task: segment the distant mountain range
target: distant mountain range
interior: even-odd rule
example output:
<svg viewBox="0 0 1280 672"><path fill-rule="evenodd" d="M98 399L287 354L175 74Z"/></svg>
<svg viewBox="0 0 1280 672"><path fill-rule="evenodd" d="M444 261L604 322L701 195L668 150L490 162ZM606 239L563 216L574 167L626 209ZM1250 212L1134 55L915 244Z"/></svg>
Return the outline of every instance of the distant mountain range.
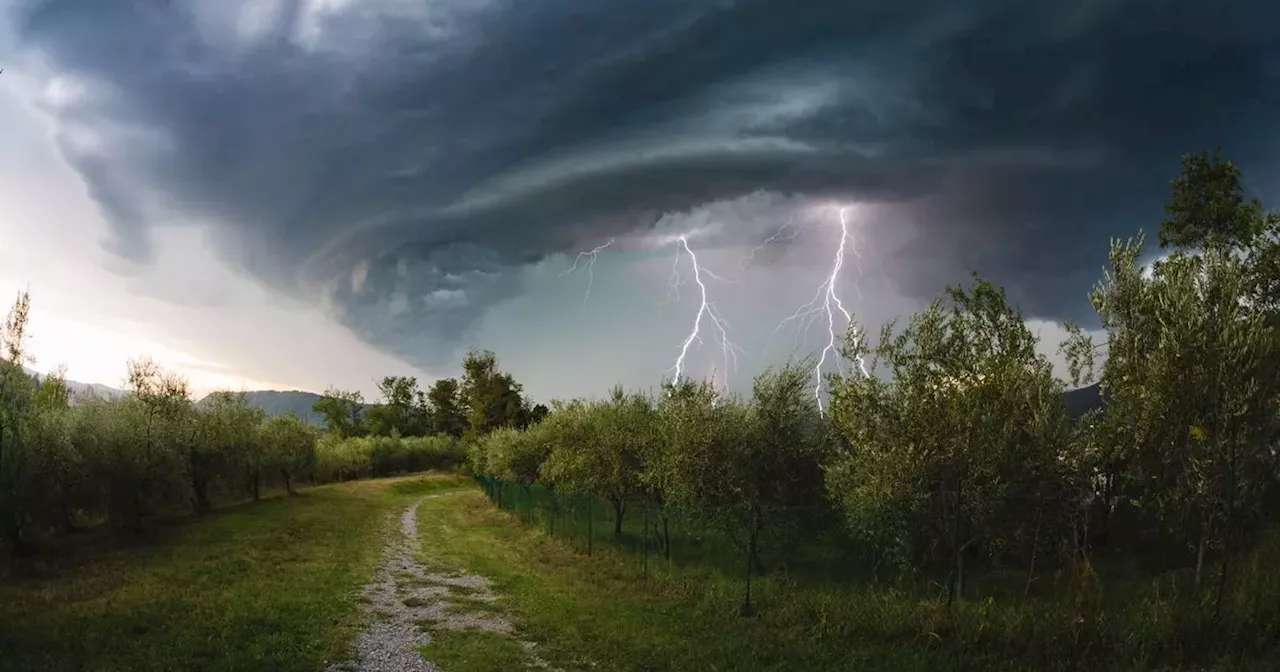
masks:
<svg viewBox="0 0 1280 672"><path fill-rule="evenodd" d="M323 397L314 393L302 391L286 391L262 390L245 392L248 402L252 405L265 411L268 416L274 416L292 412L302 419L312 424L323 425L323 416L313 411L314 404ZM198 407L209 403L210 395L197 402Z"/></svg>
<svg viewBox="0 0 1280 672"><path fill-rule="evenodd" d="M261 409L271 416L292 412L305 421L318 425L323 425L323 417L313 410L314 404L323 397L319 394L302 391L257 390L245 392L250 404ZM1063 396L1063 402L1071 419L1078 419L1090 410L1100 407L1103 402L1099 385L1095 384L1086 387L1066 391ZM123 390L98 383L85 383L67 380L73 405L89 398L114 399L126 394ZM208 404L209 395L197 402L197 407ZM38 380L43 376L28 369L28 373Z"/></svg>
<svg viewBox="0 0 1280 672"><path fill-rule="evenodd" d="M72 405L91 398L108 399L118 398L126 394L123 390L98 383L87 383L71 380L65 381L69 391ZM45 377L38 373L24 367L24 371L38 381Z"/></svg>

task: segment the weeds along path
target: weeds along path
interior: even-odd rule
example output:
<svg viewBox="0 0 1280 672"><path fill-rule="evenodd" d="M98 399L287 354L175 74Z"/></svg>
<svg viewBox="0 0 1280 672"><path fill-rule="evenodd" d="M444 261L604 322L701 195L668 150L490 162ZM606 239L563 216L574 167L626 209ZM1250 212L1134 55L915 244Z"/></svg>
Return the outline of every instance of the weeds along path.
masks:
<svg viewBox="0 0 1280 672"><path fill-rule="evenodd" d="M492 590L488 579L459 568L427 568L414 559L419 542L417 530L417 510L424 499L458 495L463 490L424 496L416 500L401 513L398 527L392 521L381 559L360 598L367 610L367 626L358 636L355 659L330 666L330 672L435 672L441 669L425 658L422 650L427 647L447 659L466 658L466 649L477 646L491 647L495 640L513 649L513 663L520 662L525 668L551 668L533 652L534 644L518 640L513 627L496 604L498 597ZM444 672L453 672L453 665L444 665Z"/></svg>

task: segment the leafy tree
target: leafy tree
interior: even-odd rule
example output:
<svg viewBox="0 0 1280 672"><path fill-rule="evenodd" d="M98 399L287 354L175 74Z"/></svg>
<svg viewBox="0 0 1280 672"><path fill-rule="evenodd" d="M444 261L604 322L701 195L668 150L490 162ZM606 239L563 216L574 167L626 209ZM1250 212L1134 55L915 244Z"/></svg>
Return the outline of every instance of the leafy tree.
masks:
<svg viewBox="0 0 1280 672"><path fill-rule="evenodd" d="M652 406L648 398L640 394L627 395L621 387L615 387L608 402L577 406L574 413L566 413L558 423L549 425L547 431L555 437L554 448L543 466L542 477L558 488L578 492L588 492L601 496L610 502L614 511L614 533L620 536L628 502L642 492L641 473L643 469L644 442L649 435L647 429L651 424ZM564 436L568 428L576 437ZM577 425L569 429L568 422L573 422Z"/></svg>
<svg viewBox="0 0 1280 672"><path fill-rule="evenodd" d="M1252 524L1259 520L1262 493L1274 478L1272 447L1280 433L1275 412L1280 383L1276 375L1280 336L1258 304L1250 300L1255 276L1247 259L1216 243L1197 255L1179 251L1155 265L1146 277L1138 263L1142 245L1141 235L1135 241L1113 243L1110 271L1090 296L1106 330L1111 352L1102 372L1102 384L1111 396L1105 423L1110 435L1127 448L1135 492L1171 533L1184 539L1195 554L1195 578L1199 585L1208 551L1220 551L1219 580L1215 601L1220 602L1233 556Z"/></svg>
<svg viewBox="0 0 1280 672"><path fill-rule="evenodd" d="M1215 247L1244 248L1250 246L1274 219L1266 213L1258 199L1246 200L1240 181L1241 172L1233 163L1223 158L1220 148L1213 153L1186 154L1181 158L1182 171L1172 182L1172 194L1165 206L1167 216L1162 222L1160 230L1160 245L1182 249Z"/></svg>
<svg viewBox="0 0 1280 672"><path fill-rule="evenodd" d="M35 463L35 457L24 438L25 420L34 390L33 382L23 369L23 365L32 361L25 351L26 330L29 316L30 302L28 293L20 292L7 316L0 334L0 529L14 554L25 552L29 547L24 541L22 533L29 520L34 494L31 488Z"/></svg>
<svg viewBox="0 0 1280 672"><path fill-rule="evenodd" d="M948 288L949 309L938 299L895 337L893 324L886 325L876 349L869 349L851 325L842 353L847 357L874 355L871 366L875 372L884 360L893 377L832 377L831 418L844 440L829 465L828 481L832 497L841 503L855 531L894 551L900 560L919 556L920 548L938 549L951 570L948 585L949 602L963 595L964 558L979 548L991 556L1031 532L1060 499L1057 485L1062 481L1058 459L1067 446L1069 426L1061 400L1062 384L1054 379L1049 361L1035 353L1036 340L1017 311L1007 305L1003 291L978 278L972 288Z"/></svg>
<svg viewBox="0 0 1280 672"><path fill-rule="evenodd" d="M278 471L284 482L287 493L293 494L293 485L302 474L311 472L315 468L316 455L317 430L292 412L271 417L261 428L261 437L263 448L269 457L268 462L270 467Z"/></svg>
<svg viewBox="0 0 1280 672"><path fill-rule="evenodd" d="M183 447L194 440L194 427L192 423L192 404L187 381L180 375L164 370L152 359L145 357L127 362L127 387L132 396L130 410L135 412L135 422L140 434L140 452L133 456L136 489L133 494L132 521L136 525L141 524L141 517L150 512L156 499L163 500L173 492L176 479L169 476L182 470L176 466Z"/></svg>
<svg viewBox="0 0 1280 672"><path fill-rule="evenodd" d="M461 436L468 426L466 410L460 395L460 387L456 378L444 378L436 381L427 394L428 405L432 432L444 434L457 438Z"/></svg>
<svg viewBox="0 0 1280 672"><path fill-rule="evenodd" d="M429 432L429 419L424 394L418 387L416 378L389 376L384 378L378 384L382 397L381 403L369 409L367 414L368 428L371 434L385 436L391 435L393 431L402 436L422 436Z"/></svg>
<svg viewBox="0 0 1280 672"><path fill-rule="evenodd" d="M65 367L59 367L56 371L46 376L40 380L32 396L32 404L39 408L67 409L70 405L70 391L66 381Z"/></svg>
<svg viewBox="0 0 1280 672"><path fill-rule="evenodd" d="M490 351L470 351L464 360L463 365L464 373L460 388L461 398L466 408L469 428L477 437L502 427L524 428L528 424L522 387L511 375L498 370L496 355Z"/></svg>
<svg viewBox="0 0 1280 672"><path fill-rule="evenodd" d="M256 500L260 499L263 474L269 463L267 448L260 439L259 431L265 419L265 412L250 404L246 394L223 391L211 394L209 405L203 413L203 440L198 450L204 454L210 465L220 462L226 465L225 470L239 476L246 491Z"/></svg>
<svg viewBox="0 0 1280 672"><path fill-rule="evenodd" d="M364 402L362 394L358 391L344 391L331 386L327 388L324 394L313 406L313 410L324 417L327 430L343 438L364 435Z"/></svg>

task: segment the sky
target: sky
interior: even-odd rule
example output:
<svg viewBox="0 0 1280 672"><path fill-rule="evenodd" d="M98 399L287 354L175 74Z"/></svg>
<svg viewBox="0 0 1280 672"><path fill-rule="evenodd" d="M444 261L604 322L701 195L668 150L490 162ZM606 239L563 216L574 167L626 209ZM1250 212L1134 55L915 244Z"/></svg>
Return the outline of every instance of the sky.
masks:
<svg viewBox="0 0 1280 672"><path fill-rule="evenodd" d="M675 374L717 378L738 391L764 367L821 350L827 340L827 304L837 299L867 331L908 316L974 271L1005 287L1056 363L1063 320L1098 327L1086 293L1100 277L1110 239L1155 230L1180 154L1219 147L1244 170L1247 190L1274 203L1280 174L1280 4L1263 0L950 1L616 0L3 0L0 14L0 297L30 289L35 369L65 365L71 379L119 385L126 358L147 355L188 376L196 389L358 389L371 397L383 375L416 375L424 382L456 374L468 348L488 348L536 399L602 395L614 383L651 390ZM817 296L813 325L785 320ZM738 349L726 359L717 321ZM714 313L701 312L701 280ZM695 324L701 336L679 357Z"/></svg>

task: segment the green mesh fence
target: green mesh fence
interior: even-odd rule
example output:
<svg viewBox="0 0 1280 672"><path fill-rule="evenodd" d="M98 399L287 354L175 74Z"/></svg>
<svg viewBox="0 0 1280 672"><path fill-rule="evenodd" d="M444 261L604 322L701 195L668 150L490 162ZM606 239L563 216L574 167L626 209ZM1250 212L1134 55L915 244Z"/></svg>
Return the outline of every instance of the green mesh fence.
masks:
<svg viewBox="0 0 1280 672"><path fill-rule="evenodd" d="M633 554L638 575L693 569L719 571L734 577L746 577L750 562L752 575L782 573L798 579L832 580L845 577L850 567L847 541L832 532L841 528L827 507L777 507L759 512L764 522L753 553L749 553L749 519L731 517L745 512L708 511L660 505L652 500L637 498L622 502L621 510L610 500L589 494L557 492L537 483L528 486L485 475L475 476L489 499L502 509L518 517L526 525L537 526L549 536L564 541L583 554L594 554L609 548Z"/></svg>

